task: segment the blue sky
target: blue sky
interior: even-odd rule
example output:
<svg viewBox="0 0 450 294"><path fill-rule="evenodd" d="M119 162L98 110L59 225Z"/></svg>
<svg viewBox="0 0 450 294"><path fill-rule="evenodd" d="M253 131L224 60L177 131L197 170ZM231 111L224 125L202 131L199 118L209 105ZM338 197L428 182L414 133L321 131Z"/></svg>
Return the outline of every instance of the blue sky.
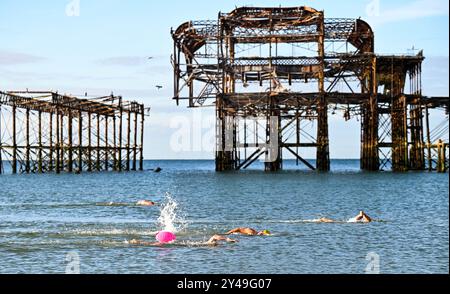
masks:
<svg viewBox="0 0 450 294"><path fill-rule="evenodd" d="M242 5L263 6L291 6L306 5L325 11L326 17L361 17L371 24L375 32L377 53L403 54L413 47L423 49L427 59L424 66L423 84L426 95L448 96L449 5L447 0L403 0L397 1L379 0L379 11L370 9L377 1L352 0L340 1L203 1L155 1L133 0L126 1L112 0L80 0L79 16L69 17L66 12L67 6L74 0L0 0L0 90L22 89L57 90L77 95L87 92L93 95L115 93L130 99L135 99L152 106L152 116L147 120L145 158L212 158L212 152L174 152L170 147L171 134L175 131L169 123L171 117L180 116L192 117L192 111L175 105L171 99L172 74L169 59L173 44L169 33L171 26L175 28L184 21L200 19L216 19L218 11L227 12ZM330 135L332 158L359 157L359 123L355 120L348 122L333 116L330 120ZM157 90L154 85L164 85L163 90ZM147 56L154 56L153 60L148 60Z"/></svg>

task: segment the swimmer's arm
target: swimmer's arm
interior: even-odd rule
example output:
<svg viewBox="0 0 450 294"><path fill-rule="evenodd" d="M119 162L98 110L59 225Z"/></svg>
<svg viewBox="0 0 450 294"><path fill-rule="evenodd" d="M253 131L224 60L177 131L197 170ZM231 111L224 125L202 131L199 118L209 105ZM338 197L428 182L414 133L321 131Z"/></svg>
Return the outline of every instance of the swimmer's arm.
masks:
<svg viewBox="0 0 450 294"><path fill-rule="evenodd" d="M148 242L137 240L133 240L129 241L129 244L134 245L151 246L162 246L162 244L158 242L154 243L156 242Z"/></svg>
<svg viewBox="0 0 450 294"><path fill-rule="evenodd" d="M238 228L231 230L224 234L226 235L230 235L235 233L239 233L240 231L240 229Z"/></svg>

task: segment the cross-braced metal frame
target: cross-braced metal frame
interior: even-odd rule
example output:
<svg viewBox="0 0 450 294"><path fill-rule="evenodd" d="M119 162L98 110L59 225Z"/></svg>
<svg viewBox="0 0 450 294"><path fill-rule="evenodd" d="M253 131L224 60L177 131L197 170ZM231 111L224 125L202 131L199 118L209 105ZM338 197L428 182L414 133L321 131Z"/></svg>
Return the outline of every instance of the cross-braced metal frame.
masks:
<svg viewBox="0 0 450 294"><path fill-rule="evenodd" d="M9 171L14 174L19 173L75 172L75 173L112 170L117 171L143 170L144 119L149 110L141 103L124 101L120 96L109 95L104 97L86 98L80 98L51 92L11 91L9 92L0 92L0 174ZM4 165L9 162L9 166Z"/></svg>
<svg viewBox="0 0 450 294"><path fill-rule="evenodd" d="M323 12L307 7L279 8L265 8L243 7L228 13L219 13L218 21L192 21L184 23L172 32L174 43L173 65L174 69L174 98L179 105L180 100L187 100L190 107L215 107L217 119L216 171L237 170L247 167L265 154L265 169L271 172L282 169L283 155L286 151L310 168L325 172L330 169L328 118L330 109L343 111L346 119L356 116L361 116L361 169L376 171L389 165L395 171L426 169L425 152L428 147L424 140L424 111L428 108L448 108L448 97L423 97L421 89L421 65L424 58L421 53L411 56L379 56L374 53L374 35L370 26L362 20L341 18L326 19ZM300 155L303 148L316 148L316 165L314 166ZM312 131L304 127L307 122L313 124ZM408 94L405 88L407 82L410 86ZM391 129L386 137L387 125Z"/></svg>

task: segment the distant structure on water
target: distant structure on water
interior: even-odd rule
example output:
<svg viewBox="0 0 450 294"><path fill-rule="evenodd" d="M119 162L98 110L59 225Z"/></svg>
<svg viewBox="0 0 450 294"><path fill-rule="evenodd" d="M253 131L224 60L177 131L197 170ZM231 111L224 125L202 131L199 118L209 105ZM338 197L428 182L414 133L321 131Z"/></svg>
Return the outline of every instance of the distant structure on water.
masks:
<svg viewBox="0 0 450 294"><path fill-rule="evenodd" d="M75 173L113 170L118 171L143 170L144 120L149 110L141 103L124 101L120 96L113 95L91 98L79 98L68 95L62 95L55 92L27 91L0 92L0 175L7 170L13 173L33 173L62 172ZM5 163L9 163L9 169L5 168Z"/></svg>
<svg viewBox="0 0 450 294"><path fill-rule="evenodd" d="M421 73L424 57L422 51L415 55L379 55L374 53L374 34L369 24L360 19L338 18L324 18L324 12L307 7L279 8L240 7L229 13L219 13L218 20L192 21L184 23L171 33L174 43L173 63L174 67L174 98L178 105L181 100L187 100L189 107L215 107L217 119L216 171L243 170L264 155L266 171L276 171L282 169L284 152L288 152L311 169L328 172L330 168L328 115L340 112L347 121L355 117L361 121L361 169L371 171L390 169L397 171L420 170L437 170L444 173L448 167L448 123L449 97L427 97L422 94L422 82ZM311 164L301 156L304 148L316 148L316 165ZM430 109L445 120L434 128L430 123Z"/></svg>

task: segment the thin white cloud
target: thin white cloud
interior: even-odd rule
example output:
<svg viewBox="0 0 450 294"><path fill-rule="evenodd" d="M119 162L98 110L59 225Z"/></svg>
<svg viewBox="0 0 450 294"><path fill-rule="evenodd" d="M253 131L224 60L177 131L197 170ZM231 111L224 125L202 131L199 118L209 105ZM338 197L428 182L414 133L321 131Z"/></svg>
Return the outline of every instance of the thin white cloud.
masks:
<svg viewBox="0 0 450 294"><path fill-rule="evenodd" d="M390 9L385 7L389 4L394 3L393 1L377 0L373 0L368 4L369 10L372 9L377 13L368 15L368 21L374 25L380 25L388 23L412 20L436 16L449 16L449 2L446 0L418 0L403 6ZM379 2L379 7L374 7L378 4Z"/></svg>
<svg viewBox="0 0 450 294"><path fill-rule="evenodd" d="M32 63L41 62L39 61L45 60L45 58L29 54L28 54L17 52L0 50L0 65L14 65Z"/></svg>

